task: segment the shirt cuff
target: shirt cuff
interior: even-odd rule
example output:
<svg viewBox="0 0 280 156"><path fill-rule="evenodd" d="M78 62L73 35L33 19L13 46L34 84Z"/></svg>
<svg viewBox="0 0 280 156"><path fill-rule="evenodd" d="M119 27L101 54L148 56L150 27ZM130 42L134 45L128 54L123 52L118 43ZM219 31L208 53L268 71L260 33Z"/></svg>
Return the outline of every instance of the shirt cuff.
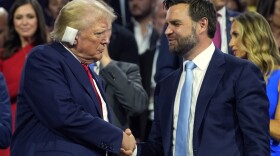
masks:
<svg viewBox="0 0 280 156"><path fill-rule="evenodd" d="M137 144L136 147L132 154L132 156L137 156Z"/></svg>

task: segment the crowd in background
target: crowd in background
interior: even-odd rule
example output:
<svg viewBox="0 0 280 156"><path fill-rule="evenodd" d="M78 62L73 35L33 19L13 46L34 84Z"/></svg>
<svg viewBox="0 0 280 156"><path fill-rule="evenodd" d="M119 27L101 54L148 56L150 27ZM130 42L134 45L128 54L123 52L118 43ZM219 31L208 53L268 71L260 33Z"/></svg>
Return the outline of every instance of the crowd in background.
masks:
<svg viewBox="0 0 280 156"><path fill-rule="evenodd" d="M130 128L137 141L147 141L154 118L154 95L156 84L184 64L182 58L170 53L168 47L168 40L165 35L166 27L165 23L166 13L163 4L163 0L103 0L116 11L117 18L112 25L110 37L110 41L107 47L103 58L90 66L91 70L95 72L104 82L104 86L107 98L112 108L113 116L112 123L123 130ZM218 14L218 20L220 30L216 32L214 40L218 34L220 38L214 45L229 55L233 55L239 58L249 60L259 67L267 84L267 92L270 104L269 115L270 113L270 122L271 148L275 154L271 156L280 156L279 133L280 108L279 104L280 86L280 59L279 55L280 45L280 0L211 0L213 3ZM0 2L0 69L10 97L11 110L7 109L0 96L0 115L2 110L10 111L12 124L9 124L0 116L0 129L2 124L5 124L12 133L16 130L16 118L21 117L16 115L18 93L20 84L22 71L27 57L32 48L38 45L54 42L51 33L54 29L54 24L59 12L70 0L5 0ZM1 148L7 148L0 151L0 156L10 156L9 147L0 145ZM251 27L250 25L259 26L261 22L266 22L263 29ZM1 86L0 95L2 95L2 80L1 76ZM255 14L242 15L250 12L254 12ZM120 78L118 83L115 81L115 77ZM121 73L115 76L114 72ZM264 32L264 28L269 29ZM267 44L263 41L267 39Z"/></svg>

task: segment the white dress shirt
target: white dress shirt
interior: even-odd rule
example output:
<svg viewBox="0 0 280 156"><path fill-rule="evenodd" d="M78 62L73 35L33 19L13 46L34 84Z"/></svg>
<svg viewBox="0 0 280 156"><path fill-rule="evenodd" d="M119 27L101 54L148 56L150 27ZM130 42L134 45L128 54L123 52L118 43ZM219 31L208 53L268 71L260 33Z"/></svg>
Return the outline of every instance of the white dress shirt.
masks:
<svg viewBox="0 0 280 156"><path fill-rule="evenodd" d="M228 53L228 45L229 47L228 42L227 34L226 19L226 7L224 6L223 8L216 12L220 15L218 18L219 24L220 22L221 34L221 48L220 50L225 53Z"/></svg>
<svg viewBox="0 0 280 156"><path fill-rule="evenodd" d="M141 25L139 22L137 22L133 17L131 21L133 22L134 26L134 36L136 40L138 49L138 54L141 55L145 53L147 49L151 48L150 47L150 40L153 28L152 22L150 22L146 25L147 31L145 34L142 34Z"/></svg>
<svg viewBox="0 0 280 156"><path fill-rule="evenodd" d="M188 134L189 138L187 148L188 156L193 156L193 129L194 125L195 113L196 104L198 96L201 86L210 61L214 52L215 48L214 44L212 43L209 47L202 52L192 60L195 64L196 66L197 67L193 69L193 83L191 105L189 119L189 129ZM175 149L176 135L177 125L179 110L180 100L180 96L184 81L185 81L186 72L187 71L183 70L180 79L177 91L174 106L173 119L173 138L172 142L173 148L172 146L173 154ZM189 60L184 60L184 61L183 65L185 69L185 65L188 61Z"/></svg>

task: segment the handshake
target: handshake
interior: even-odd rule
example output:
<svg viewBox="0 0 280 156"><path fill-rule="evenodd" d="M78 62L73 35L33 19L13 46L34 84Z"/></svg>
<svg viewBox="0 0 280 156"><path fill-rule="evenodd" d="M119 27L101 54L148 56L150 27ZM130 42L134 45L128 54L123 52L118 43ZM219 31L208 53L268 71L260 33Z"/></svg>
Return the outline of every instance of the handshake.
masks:
<svg viewBox="0 0 280 156"><path fill-rule="evenodd" d="M136 142L135 138L132 134L131 130L130 129L126 129L124 133L123 131L123 137L121 150L120 155L123 156L132 156L134 149L135 151L136 146Z"/></svg>

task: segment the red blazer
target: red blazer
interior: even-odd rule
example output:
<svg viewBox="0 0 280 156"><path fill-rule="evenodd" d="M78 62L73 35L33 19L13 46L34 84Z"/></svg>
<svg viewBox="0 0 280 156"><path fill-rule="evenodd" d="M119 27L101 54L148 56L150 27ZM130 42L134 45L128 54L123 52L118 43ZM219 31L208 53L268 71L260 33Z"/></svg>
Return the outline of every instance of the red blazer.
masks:
<svg viewBox="0 0 280 156"><path fill-rule="evenodd" d="M30 52L31 48L33 48L33 45L28 45L19 50L9 58L5 60L1 60L0 63L0 70L3 74L6 80L10 97L11 99L11 103L14 104L16 103L16 98L18 93L19 85L22 69L28 53Z"/></svg>

